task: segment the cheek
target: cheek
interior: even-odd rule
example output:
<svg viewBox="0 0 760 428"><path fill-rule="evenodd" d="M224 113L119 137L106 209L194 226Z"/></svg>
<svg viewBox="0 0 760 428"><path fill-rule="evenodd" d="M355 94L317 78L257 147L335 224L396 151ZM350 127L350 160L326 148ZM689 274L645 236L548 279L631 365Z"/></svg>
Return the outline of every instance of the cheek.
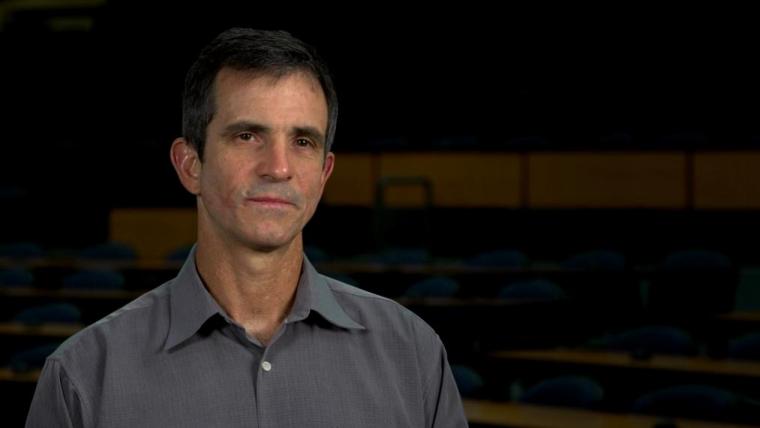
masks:
<svg viewBox="0 0 760 428"><path fill-rule="evenodd" d="M322 193L323 188L321 174L315 174L308 180L308 184L305 188L304 196L308 202L309 210L309 214L313 214L314 211L320 200Z"/></svg>
<svg viewBox="0 0 760 428"><path fill-rule="evenodd" d="M306 179L306 183L304 188L306 189L305 193L310 200L313 199L313 202L316 203L320 196L322 191L322 178L321 171L315 171L310 174Z"/></svg>
<svg viewBox="0 0 760 428"><path fill-rule="evenodd" d="M202 191L207 200L215 205L221 206L227 208L232 208L237 204L238 186L237 184L239 181L235 174L228 171L239 171L235 168L216 168L209 174L203 174Z"/></svg>

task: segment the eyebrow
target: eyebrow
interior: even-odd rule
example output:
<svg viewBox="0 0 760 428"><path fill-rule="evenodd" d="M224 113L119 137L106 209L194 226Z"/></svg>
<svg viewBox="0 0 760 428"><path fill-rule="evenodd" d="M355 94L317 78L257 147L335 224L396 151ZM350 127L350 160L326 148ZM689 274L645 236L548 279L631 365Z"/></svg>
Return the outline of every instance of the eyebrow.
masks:
<svg viewBox="0 0 760 428"><path fill-rule="evenodd" d="M227 125L222 131L222 134L226 136L232 135L243 132L260 133L265 133L263 134L271 133L271 128L264 125L253 122L247 121L238 121Z"/></svg>
<svg viewBox="0 0 760 428"><path fill-rule="evenodd" d="M268 126L259 123L248 121L238 121L225 126L222 132L224 136L230 136L238 133L245 132L268 134L272 134L272 128ZM290 129L290 135L295 136L303 136L311 139L320 145L324 145L325 137L317 128L310 126L295 126Z"/></svg>

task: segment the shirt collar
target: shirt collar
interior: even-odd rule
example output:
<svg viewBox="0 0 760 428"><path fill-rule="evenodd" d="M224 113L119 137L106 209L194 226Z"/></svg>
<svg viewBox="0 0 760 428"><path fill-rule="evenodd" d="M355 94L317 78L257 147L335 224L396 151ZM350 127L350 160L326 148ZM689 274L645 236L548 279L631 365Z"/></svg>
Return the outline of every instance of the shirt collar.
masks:
<svg viewBox="0 0 760 428"><path fill-rule="evenodd" d="M205 288L196 268L195 261L196 249L194 245L185 262L170 287L169 297L170 303L170 321L168 337L165 343L165 349L171 348L193 335L209 318L218 313L224 314L222 309Z"/></svg>
<svg viewBox="0 0 760 428"><path fill-rule="evenodd" d="M195 260L195 245L170 287L170 327L164 349L170 349L195 334L208 319L216 314L220 314L230 323L230 318L206 289L197 271ZM286 319L287 323L305 320L313 310L335 326L347 329L365 329L365 327L351 319L336 299L326 279L319 274L304 254L304 260L293 306L290 313Z"/></svg>
<svg viewBox="0 0 760 428"><path fill-rule="evenodd" d="M365 327L352 319L346 312L337 300L325 277L317 272L317 271L304 254L304 259L301 277L299 283L297 295L294 304L294 310L298 301L298 295L303 290L304 295L308 294L310 298L306 307L318 313L325 319L337 327L348 329L356 329L363 330Z"/></svg>

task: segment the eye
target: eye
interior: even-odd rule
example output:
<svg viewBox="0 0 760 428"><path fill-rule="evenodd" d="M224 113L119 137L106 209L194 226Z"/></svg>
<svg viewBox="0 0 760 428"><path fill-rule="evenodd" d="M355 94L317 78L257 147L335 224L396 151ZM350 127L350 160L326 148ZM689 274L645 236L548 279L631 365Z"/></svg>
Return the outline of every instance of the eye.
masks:
<svg viewBox="0 0 760 428"><path fill-rule="evenodd" d="M245 132L238 135L238 139L242 140L243 141L251 141L255 139L255 135L253 133L249 132Z"/></svg>
<svg viewBox="0 0 760 428"><path fill-rule="evenodd" d="M315 145L312 141L302 138L300 138L295 140L295 144L299 147L307 148L310 147L314 147Z"/></svg>

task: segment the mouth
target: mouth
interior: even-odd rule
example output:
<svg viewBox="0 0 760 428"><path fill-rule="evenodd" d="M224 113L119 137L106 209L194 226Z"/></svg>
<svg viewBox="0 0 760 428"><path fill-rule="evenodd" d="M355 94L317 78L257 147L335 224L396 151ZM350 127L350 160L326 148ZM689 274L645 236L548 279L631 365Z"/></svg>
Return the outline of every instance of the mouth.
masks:
<svg viewBox="0 0 760 428"><path fill-rule="evenodd" d="M276 208L294 207L295 205L291 202L287 200L275 197L262 196L260 197L247 198L246 201L260 206Z"/></svg>

